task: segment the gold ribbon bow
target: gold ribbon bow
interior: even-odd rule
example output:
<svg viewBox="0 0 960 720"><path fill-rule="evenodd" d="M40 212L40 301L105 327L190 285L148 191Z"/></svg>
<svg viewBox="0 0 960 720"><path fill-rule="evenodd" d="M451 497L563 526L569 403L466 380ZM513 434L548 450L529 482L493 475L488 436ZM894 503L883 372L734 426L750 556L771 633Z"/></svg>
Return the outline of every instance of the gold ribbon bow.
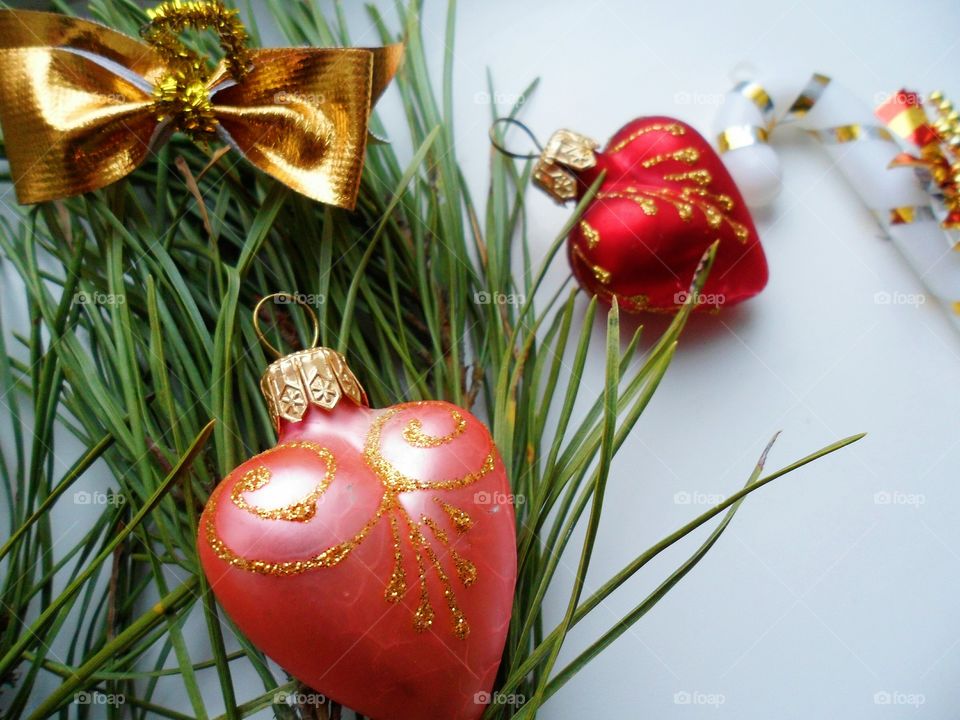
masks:
<svg viewBox="0 0 960 720"><path fill-rule="evenodd" d="M151 151L179 129L199 141L218 137L242 153L249 162L291 188L318 201L352 210L358 192L372 106L395 74L402 58L402 45L373 48L292 48L246 49L246 34L235 13L217 0L168 0L150 13L151 21L144 29L145 43L96 23L56 14L13 10L0 10L0 122L18 200L27 205L95 190L121 179L141 164ZM226 56L212 72L201 57L187 50L176 37L185 28L216 29Z"/></svg>

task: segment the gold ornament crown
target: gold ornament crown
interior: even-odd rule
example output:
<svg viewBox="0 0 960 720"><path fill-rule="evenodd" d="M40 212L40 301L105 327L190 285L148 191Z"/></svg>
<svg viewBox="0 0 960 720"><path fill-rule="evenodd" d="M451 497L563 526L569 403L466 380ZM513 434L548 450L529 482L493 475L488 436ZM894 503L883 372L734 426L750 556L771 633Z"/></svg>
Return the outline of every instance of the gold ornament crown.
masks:
<svg viewBox="0 0 960 720"><path fill-rule="evenodd" d="M300 422L311 405L330 411L345 397L359 405L368 406L366 392L348 366L344 356L331 348L317 347L319 336L319 321L313 309L296 294L278 292L263 297L253 309L253 324L255 333L264 347L278 358L269 366L261 378L260 387L275 427L279 431L281 420ZM298 304L309 314L314 330L311 346L301 351L285 354L268 341L259 326L259 316L262 307L270 300L291 304Z"/></svg>

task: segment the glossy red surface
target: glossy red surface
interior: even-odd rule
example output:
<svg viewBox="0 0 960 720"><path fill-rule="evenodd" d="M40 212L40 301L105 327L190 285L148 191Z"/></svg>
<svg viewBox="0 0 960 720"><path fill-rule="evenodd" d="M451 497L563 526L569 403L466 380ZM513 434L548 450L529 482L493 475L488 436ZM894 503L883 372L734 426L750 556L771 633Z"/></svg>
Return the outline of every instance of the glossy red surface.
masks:
<svg viewBox="0 0 960 720"><path fill-rule="evenodd" d="M615 133L604 151L597 153L597 166L580 173L578 186L582 196L603 170L607 172L599 192L569 236L568 248L573 272L583 287L609 303L615 294L624 310L673 312L681 305L702 255L715 240L720 240L715 262L702 293L702 302L697 309L714 309L744 301L762 290L768 279L767 264L753 220L733 180L709 143L690 126L670 117L647 117L634 120ZM748 237L740 239L726 219L711 224L709 207L745 228ZM693 149L697 157L692 163L670 156L673 152ZM706 171L709 181L701 185L683 175L692 171ZM647 211L636 199L654 200L654 213ZM672 125L683 129L681 134L652 128ZM610 273L607 282L602 281L593 267ZM692 205L686 218L677 206L681 204ZM732 206L726 211L719 195L727 196ZM592 240L584 223L596 233Z"/></svg>
<svg viewBox="0 0 960 720"><path fill-rule="evenodd" d="M492 451L493 467L473 483L453 489L417 489L398 493L397 501L432 546L471 631L465 639L457 638L442 583L425 550L421 550L429 601L436 614L431 626L418 632L413 619L421 600L420 571L409 528L399 525L406 590L398 602L388 602L385 592L396 562L389 515L384 515L338 564L288 575L267 574L229 563L212 545L205 529L211 520L217 538L239 557L271 563L304 560L352 539L376 515L387 487L364 456L364 445L375 419L390 410L372 410L343 400L331 412L311 406L302 422L282 424L279 445L307 440L331 451L336 463L335 475L316 503L314 516L306 520L266 519L232 501L232 490L248 471L264 466L271 476L259 489L239 493L248 506L268 511L297 503L322 481L328 466L313 450L296 446L269 451L240 465L221 482L204 511L198 542L200 559L218 601L251 641L291 674L319 692L376 720L411 720L429 718L478 718L485 708L476 698L493 687L510 617L516 574L515 519L504 468L486 428L469 413L442 401L399 405L382 427L379 450L385 460L403 474L428 484L478 471ZM415 447L403 433L415 418L426 436L439 437L455 432L457 411L466 422L460 435L434 447ZM476 566L476 581L467 587L458 577L451 549ZM468 512L473 526L461 533L437 499ZM447 535L448 546L424 525L415 523L426 515Z"/></svg>

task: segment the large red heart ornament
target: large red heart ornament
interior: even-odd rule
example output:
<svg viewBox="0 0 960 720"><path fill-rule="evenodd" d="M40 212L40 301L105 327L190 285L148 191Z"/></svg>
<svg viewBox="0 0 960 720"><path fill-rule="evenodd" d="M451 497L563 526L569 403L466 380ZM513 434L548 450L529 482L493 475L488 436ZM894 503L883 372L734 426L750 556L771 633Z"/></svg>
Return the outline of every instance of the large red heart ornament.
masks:
<svg viewBox="0 0 960 720"><path fill-rule="evenodd" d="M322 347L289 355L271 365L261 383L279 430L278 445L238 466L215 488L201 517L198 544L203 569L221 606L250 640L292 675L321 694L376 720L475 719L482 714L500 662L511 612L516 572L515 520L504 467L487 429L470 412L445 402L406 403L381 410L367 408L365 395L340 355Z"/></svg>
<svg viewBox="0 0 960 720"><path fill-rule="evenodd" d="M710 245L719 239L715 263L698 300L698 308L716 309L737 303L760 293L768 279L767 265L754 223L734 181L709 143L689 125L669 117L643 117L630 122L615 134L602 152L593 140L564 129L555 134L546 145L535 172L536 183L561 202L581 198L602 172L606 173L598 191L567 238L571 267L582 287L609 303L615 296L623 309L634 312L675 312L686 300L689 284L702 257Z"/></svg>

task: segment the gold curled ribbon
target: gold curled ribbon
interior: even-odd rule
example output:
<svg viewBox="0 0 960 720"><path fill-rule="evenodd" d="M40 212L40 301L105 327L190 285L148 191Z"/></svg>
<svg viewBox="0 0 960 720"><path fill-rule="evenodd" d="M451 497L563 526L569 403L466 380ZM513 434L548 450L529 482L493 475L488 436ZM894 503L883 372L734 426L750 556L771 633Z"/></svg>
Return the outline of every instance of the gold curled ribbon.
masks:
<svg viewBox="0 0 960 720"><path fill-rule="evenodd" d="M918 146L919 156L900 153L891 166L914 166L929 173L934 185L940 186L940 199L948 208L947 216L942 223L945 228L960 227L960 202L957 198L957 186L960 179L960 165L951 168L948 150L941 149L941 144L950 148L949 132L953 132L953 147L960 149L960 123L952 106L936 93L932 98L941 117L935 124L929 121L916 93L900 91L876 112L884 124L874 125L858 123L808 130L809 135L825 145L843 144L860 141L875 141L896 143L895 134ZM775 117L773 103L765 89L756 82L740 82L730 91L740 93L756 105L763 119L763 125L741 125L728 127L719 133L717 143L720 154L760 143L766 143L777 126L799 120L811 111L831 82L828 76L817 73L810 78L781 119ZM936 214L928 207L899 207L873 213L883 226L900 225L933 220ZM950 211L952 197L954 210Z"/></svg>
<svg viewBox="0 0 960 720"><path fill-rule="evenodd" d="M353 209L357 198L372 107L399 67L403 52L402 44L373 48L293 48L245 49L246 36L233 10L227 10L219 0L169 0L157 8L143 34L155 44L145 43L97 23L56 14L16 10L0 10L0 121L18 201L29 204L85 193L116 182L134 170L176 129L201 140L216 136L236 149L253 165L298 192L323 203ZM175 35L185 28L215 28L227 56L211 71L198 56L182 53Z"/></svg>
<svg viewBox="0 0 960 720"><path fill-rule="evenodd" d="M941 227L950 231L960 230L960 118L952 103L939 92L931 93L930 100L936 111L929 117L918 93L900 90L877 108L876 115L895 133L914 148L914 152L903 152L897 155L890 164L891 168L909 167L919 171L927 190L941 207ZM914 222L912 218L901 222Z"/></svg>

